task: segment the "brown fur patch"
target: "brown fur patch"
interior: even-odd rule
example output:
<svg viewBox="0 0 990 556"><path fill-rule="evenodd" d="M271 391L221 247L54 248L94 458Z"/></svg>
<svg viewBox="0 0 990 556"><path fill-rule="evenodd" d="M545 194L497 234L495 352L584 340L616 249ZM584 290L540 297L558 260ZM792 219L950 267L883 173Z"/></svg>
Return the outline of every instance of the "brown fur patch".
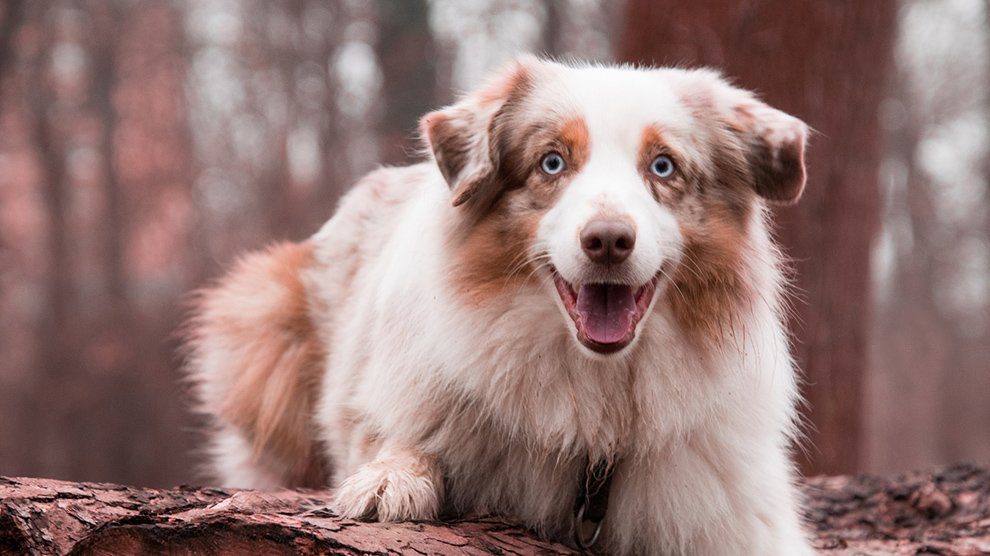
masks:
<svg viewBox="0 0 990 556"><path fill-rule="evenodd" d="M736 321L744 317L741 313L758 293L751 291L747 279L748 271L744 257L753 256L748 251L748 219L754 209L754 197L751 193L739 196L739 189L723 182L726 178L723 173L715 182L702 183L698 191L689 195L675 209L684 243L683 259L674 274L672 283L665 294L674 315L688 335L699 341L720 341L740 323Z"/></svg>
<svg viewBox="0 0 990 556"><path fill-rule="evenodd" d="M313 245L307 243L279 243L264 251L248 255L215 287L202 292L193 334L193 378L205 382L204 392L217 392L218 399L203 399L206 409L223 421L233 425L253 443L259 461L273 457L292 470L291 476L283 478L288 486L320 486L325 479L325 469L314 445L315 433L312 422L315 393L325 355L310 315L301 272L313 262Z"/></svg>
<svg viewBox="0 0 990 556"><path fill-rule="evenodd" d="M580 117L560 121L549 121L526 127L514 127L511 122L514 114L506 113L502 128L496 130L502 150L498 187L503 188L493 206L471 225L457 230L465 237L455 239L452 275L455 292L470 306L480 306L504 294L517 292L528 283L535 283L534 262L530 260L532 246L540 220L559 198L567 183L587 160L590 154L590 140L586 123ZM541 157L550 152L559 152L565 159L568 169L558 175L548 176L538 170Z"/></svg>
<svg viewBox="0 0 990 556"><path fill-rule="evenodd" d="M747 224L756 198L748 184L752 178L746 167L746 157L742 146L735 137L699 118L696 141L702 141L700 145L677 145L677 137L671 137L655 125L643 130L638 158L655 198L675 214L684 242L683 260L673 272L672 283L666 290L666 300L675 319L690 337L700 342L722 339L729 332L743 305L751 299L743 259L747 243ZM660 155L671 156L676 168L674 176L667 179L657 178L649 169L653 159Z"/></svg>
<svg viewBox="0 0 990 556"><path fill-rule="evenodd" d="M576 168L580 168L586 163L590 153L590 137L587 125L583 118L576 117L565 122L561 127L559 134L560 142L564 146L568 164Z"/></svg>
<svg viewBox="0 0 990 556"><path fill-rule="evenodd" d="M730 213L715 211L708 212L704 222L681 224L681 232L685 240L682 259L665 294L675 319L688 336L699 342L720 341L731 330L740 311L751 298L745 276L743 260L746 238Z"/></svg>
<svg viewBox="0 0 990 556"><path fill-rule="evenodd" d="M516 291L532 279L532 265L528 260L529 252L542 211L517 211L501 207L508 206L507 197L503 197L496 207L469 229L466 239L458 242L454 249L451 277L455 295L471 307L481 306L505 293Z"/></svg>

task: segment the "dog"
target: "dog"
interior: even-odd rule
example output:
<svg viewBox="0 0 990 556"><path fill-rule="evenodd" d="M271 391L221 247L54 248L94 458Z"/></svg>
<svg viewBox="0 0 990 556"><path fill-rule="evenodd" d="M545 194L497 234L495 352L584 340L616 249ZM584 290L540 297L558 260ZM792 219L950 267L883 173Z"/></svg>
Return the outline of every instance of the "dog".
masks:
<svg viewBox="0 0 990 556"><path fill-rule="evenodd" d="M708 70L567 64L522 55L454 104L424 116L419 123L427 161L407 167L378 169L359 181L316 235L300 243L282 243L242 258L219 283L200 292L189 330L188 373L200 408L215 425L210 448L212 470L223 486L249 488L334 487L336 512L346 518L388 521L427 520L468 513L510 515L545 537L614 554L811 554L790 454L797 437L798 383L785 328L786 268L770 233L769 206L796 202L804 189L807 125Z"/></svg>

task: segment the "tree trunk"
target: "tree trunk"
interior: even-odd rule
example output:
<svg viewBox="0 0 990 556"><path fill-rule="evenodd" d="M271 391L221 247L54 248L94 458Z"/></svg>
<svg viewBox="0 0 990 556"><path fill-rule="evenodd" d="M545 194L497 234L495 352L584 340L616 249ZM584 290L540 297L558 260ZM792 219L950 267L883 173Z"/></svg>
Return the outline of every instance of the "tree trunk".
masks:
<svg viewBox="0 0 990 556"><path fill-rule="evenodd" d="M35 368L31 377L30 394L24 402L21 417L27 424L25 430L35 430L39 441L29 443L25 448L30 468L54 470L60 474L66 474L69 464L64 444L59 441L59 432L65 421L65 408L47 406L44 401L53 390L64 387L77 340L73 326L72 306L75 300L69 222L69 189L63 131L59 126L62 107L58 103L48 61L57 43L56 30L44 29L26 75L23 101L29 112L31 131L36 154L45 224L43 289L44 301L35 331ZM43 22L50 14L48 3L40 2L32 6L31 21Z"/></svg>
<svg viewBox="0 0 990 556"><path fill-rule="evenodd" d="M436 74L437 54L429 24L429 8L424 0L407 0L399 2L392 0L379 0L377 4L380 24L377 52L383 75L383 100L384 116L380 125L381 146L381 161L385 164L405 164L418 147L412 140L416 137L418 117L436 107L436 81L430 77Z"/></svg>
<svg viewBox="0 0 990 556"><path fill-rule="evenodd" d="M152 553L219 554L578 554L564 545L547 542L509 521L496 518L464 518L441 523L367 523L341 519L326 509L332 497L326 491L286 491L264 492L181 487L169 491L89 483L71 483L44 479L0 478L0 554L147 554ZM956 466L929 473L914 473L891 479L861 476L819 477L807 480L808 518L813 530L813 543L820 551L838 554L985 554L990 548L990 472L967 466Z"/></svg>
<svg viewBox="0 0 990 556"><path fill-rule="evenodd" d="M931 464L933 455L947 453L939 447L953 432L946 429L945 410L941 406L943 387L948 371L957 366L952 334L952 324L941 315L933 287L937 265L937 217L931 191L915 156L923 136L924 124L918 117L918 111L909 105L904 123L889 135L890 152L904 155L904 188L893 195L892 201L897 203L896 211L910 224L911 250L899 249L895 256L891 278L877 303L875 348L877 352L869 381L876 393L868 409L874 413L875 428L868 436L873 449L866 459L867 467L875 469L901 469ZM904 419L904 407L911 407L911 419ZM906 84L896 88L906 91Z"/></svg>
<svg viewBox="0 0 990 556"><path fill-rule="evenodd" d="M116 135L118 127L118 115L113 101L118 79L117 56L118 41L122 31L121 16L115 3L109 2L93 15L95 24L91 48L92 61L91 82L94 110L102 119L101 150L103 171L104 217L102 224L102 232L105 280L107 297L108 328L115 337L123 335L130 327L126 320L128 314L123 242L127 229L121 189L116 164Z"/></svg>
<svg viewBox="0 0 990 556"><path fill-rule="evenodd" d="M619 56L622 61L719 66L742 87L756 90L771 104L804 119L814 130L808 153L809 186L797 207L776 211L779 236L796 269L794 315L791 323L796 358L805 375L809 447L803 467L808 472L840 473L856 470L860 463L862 417L861 402L868 353L866 340L870 321L870 254L879 212L878 168L882 152L877 112L886 90L897 4L891 0L868 2L821 2L814 0L770 0L762 2L701 0L687 4L670 0L630 0Z"/></svg>
<svg viewBox="0 0 990 556"><path fill-rule="evenodd" d="M0 55L0 99L2 99L2 85L14 58L13 53L13 39L21 23L23 7L23 0L7 0L0 14Z"/></svg>

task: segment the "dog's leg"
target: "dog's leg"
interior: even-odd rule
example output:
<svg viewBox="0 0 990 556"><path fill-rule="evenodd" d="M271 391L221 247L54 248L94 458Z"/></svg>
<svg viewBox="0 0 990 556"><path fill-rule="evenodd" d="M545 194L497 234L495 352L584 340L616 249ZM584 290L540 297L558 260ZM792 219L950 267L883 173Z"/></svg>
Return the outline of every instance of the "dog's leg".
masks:
<svg viewBox="0 0 990 556"><path fill-rule="evenodd" d="M651 553L669 553L711 556L726 554L774 556L809 556L813 553L799 517L796 488L792 484L791 469L783 447L768 445L733 451L725 443L718 447L709 440L689 443L667 453L622 463L616 472L604 533L608 552L618 554Z"/></svg>
<svg viewBox="0 0 990 556"><path fill-rule="evenodd" d="M357 471L339 485L335 498L335 510L342 516L354 519L375 519L382 521L435 520L441 508L443 493L443 479L439 464L434 458L407 448L387 444L379 452L374 460L359 467Z"/></svg>

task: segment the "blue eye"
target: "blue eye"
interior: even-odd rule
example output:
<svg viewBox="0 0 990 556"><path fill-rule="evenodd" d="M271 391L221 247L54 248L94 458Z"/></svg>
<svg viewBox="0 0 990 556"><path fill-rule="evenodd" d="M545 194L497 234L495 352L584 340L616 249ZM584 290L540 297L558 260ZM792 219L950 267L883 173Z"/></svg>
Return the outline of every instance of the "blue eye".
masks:
<svg viewBox="0 0 990 556"><path fill-rule="evenodd" d="M541 170L548 175L556 175L563 171L567 167L561 155L555 152L551 152L544 156L541 161Z"/></svg>
<svg viewBox="0 0 990 556"><path fill-rule="evenodd" d="M652 161L650 168L653 174L661 178L669 178L674 174L675 166L672 159L665 155L660 155Z"/></svg>

